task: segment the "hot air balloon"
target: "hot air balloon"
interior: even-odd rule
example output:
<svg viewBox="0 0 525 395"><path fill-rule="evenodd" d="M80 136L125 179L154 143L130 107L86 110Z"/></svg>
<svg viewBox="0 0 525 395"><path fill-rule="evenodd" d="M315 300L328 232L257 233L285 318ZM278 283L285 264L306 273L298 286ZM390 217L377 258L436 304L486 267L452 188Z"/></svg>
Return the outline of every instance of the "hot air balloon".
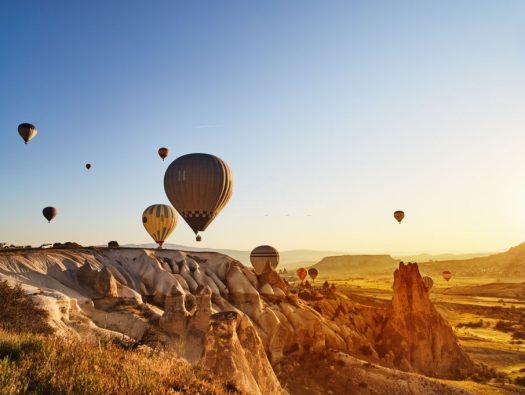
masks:
<svg viewBox="0 0 525 395"><path fill-rule="evenodd" d="M58 210L54 207L45 207L42 212L44 217L49 221L47 222L51 222L51 220L55 218L58 213Z"/></svg>
<svg viewBox="0 0 525 395"><path fill-rule="evenodd" d="M430 291L433 286L434 282L432 278L428 276L423 276L422 279L425 286L428 291Z"/></svg>
<svg viewBox="0 0 525 395"><path fill-rule="evenodd" d="M452 277L452 273L449 271L443 271L442 273L442 277L448 282Z"/></svg>
<svg viewBox="0 0 525 395"><path fill-rule="evenodd" d="M308 274L310 277L314 282L318 275L318 270L315 268L312 268L308 269Z"/></svg>
<svg viewBox="0 0 525 395"><path fill-rule="evenodd" d="M26 145L30 140L32 140L37 134L37 130L35 125L28 123L21 123L18 127L18 132L23 139Z"/></svg>
<svg viewBox="0 0 525 395"><path fill-rule="evenodd" d="M196 234L206 229L228 202L233 192L233 175L227 164L216 156L200 153L195 153L182 156L173 161L165 172L164 183L165 192L172 205Z"/></svg>
<svg viewBox="0 0 525 395"><path fill-rule="evenodd" d="M162 204L157 204L148 207L144 212L142 216L142 221L145 228L155 242L159 244L159 248L162 248L162 246L165 241L173 231L177 224L177 216L175 211L171 206Z"/></svg>
<svg viewBox="0 0 525 395"><path fill-rule="evenodd" d="M90 170L91 166L90 162L89 164L88 162L85 166L87 170Z"/></svg>
<svg viewBox="0 0 525 395"><path fill-rule="evenodd" d="M250 256L250 260L254 268L257 275L261 275L268 264L275 268L278 266L279 260L279 254L277 250L273 247L268 245L257 246L251 253Z"/></svg>
<svg viewBox="0 0 525 395"><path fill-rule="evenodd" d="M394 217L400 224L403 219L404 219L405 215L406 214L402 211L399 210L394 212Z"/></svg>
<svg viewBox="0 0 525 395"><path fill-rule="evenodd" d="M296 272L299 279L303 282L307 275L307 270L304 268L298 268Z"/></svg>
<svg viewBox="0 0 525 395"><path fill-rule="evenodd" d="M201 242L202 238L201 235L197 235L196 237L196 241L199 242Z"/></svg>
<svg viewBox="0 0 525 395"><path fill-rule="evenodd" d="M165 147L160 147L162 148L159 148L158 152L159 156L162 158L163 162L164 160L169 154L169 149Z"/></svg>

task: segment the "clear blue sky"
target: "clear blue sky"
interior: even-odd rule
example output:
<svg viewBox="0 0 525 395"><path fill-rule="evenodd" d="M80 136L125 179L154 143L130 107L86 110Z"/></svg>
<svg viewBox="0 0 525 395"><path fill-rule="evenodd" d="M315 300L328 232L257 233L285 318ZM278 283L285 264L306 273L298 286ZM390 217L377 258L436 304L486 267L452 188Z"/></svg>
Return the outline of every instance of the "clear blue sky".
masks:
<svg viewBox="0 0 525 395"><path fill-rule="evenodd" d="M139 219L144 208L153 203L167 203L162 181L166 165L155 154L160 145L171 148L171 159L190 152L211 152L229 163L235 175L235 192L229 204L204 234L203 246L246 249L265 242L280 248L332 249L361 252L437 252L482 251L502 249L525 240L525 2L521 1L437 1L109 1L4 1L0 14L0 240L23 244L73 240L91 245L111 241L143 243L150 241ZM39 135L26 147L15 130L19 122L37 124ZM168 242L194 245L194 235L182 220ZM43 220L41 209L49 204L61 209L52 225ZM403 208L408 215L401 226L393 222L392 211ZM87 161L94 165L89 174L83 167Z"/></svg>

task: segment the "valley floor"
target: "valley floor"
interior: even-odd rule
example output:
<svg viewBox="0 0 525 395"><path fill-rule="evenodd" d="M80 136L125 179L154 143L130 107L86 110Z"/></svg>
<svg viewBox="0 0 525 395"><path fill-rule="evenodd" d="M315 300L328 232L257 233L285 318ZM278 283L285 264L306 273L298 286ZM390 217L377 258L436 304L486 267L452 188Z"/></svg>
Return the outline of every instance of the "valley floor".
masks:
<svg viewBox="0 0 525 395"><path fill-rule="evenodd" d="M525 388L512 384L516 379L525 381L525 297L478 296L470 293L480 289L472 286L478 286L484 282L479 279L461 280L460 286L455 289L455 284L439 283L431 290L431 298L440 313L451 325L463 348L475 362L484 364L489 368L493 368L502 376L502 380L492 380L487 383L477 383L473 381L443 381L474 394L504 394L525 393ZM332 282L351 299L366 305L378 307L387 307L392 297L392 280L385 278L376 278L368 279L361 278L357 279L339 279ZM321 285L325 279L321 279L316 282ZM515 287L522 287L520 283ZM458 290L465 288L465 292Z"/></svg>

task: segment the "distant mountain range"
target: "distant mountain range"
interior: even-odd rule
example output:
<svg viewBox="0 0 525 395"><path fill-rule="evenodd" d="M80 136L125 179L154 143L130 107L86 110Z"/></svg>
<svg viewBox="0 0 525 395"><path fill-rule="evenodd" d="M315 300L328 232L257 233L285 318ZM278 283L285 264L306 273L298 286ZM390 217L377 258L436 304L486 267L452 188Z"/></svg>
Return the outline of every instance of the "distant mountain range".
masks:
<svg viewBox="0 0 525 395"><path fill-rule="evenodd" d="M525 280L525 242L504 252L485 256L479 256L468 259L432 260L418 263L421 273L432 276L440 277L442 272L446 270L451 271L454 277L478 277L500 281L516 282ZM400 260L409 261L414 261L414 259L396 259L389 255L342 255L325 257L314 266L322 273L332 276L337 275L345 277L352 277L363 275L391 276L393 271L397 268Z"/></svg>
<svg viewBox="0 0 525 395"><path fill-rule="evenodd" d="M351 254L347 252L339 251L330 251L300 249L296 250L280 251L280 268L286 268L290 270L296 269L300 267L310 267L322 262L324 259L329 257L328 263L329 271L340 271L345 264L342 262L347 262L347 266L352 273L361 272L361 268L366 272L371 270L381 272L395 268L399 261L413 262L447 261L454 260L458 260L481 257L489 255L488 253L454 254L423 254L400 256L365 254ZM246 265L250 265L250 251L227 249L193 247L168 243L163 246L167 249L175 249L187 251L204 251L217 252L230 256ZM126 247L149 248L156 248L157 244L152 243L138 245L134 244L127 244Z"/></svg>
<svg viewBox="0 0 525 395"><path fill-rule="evenodd" d="M290 269L294 269L306 266L311 266L326 256L341 255L345 252L331 251L299 250L289 250L280 252L280 263L279 267ZM227 255L241 262L246 265L250 265L250 251L246 251L229 249L202 248L198 247L192 247L175 244L165 244L164 249L176 249L186 251L203 251L216 252ZM129 244L123 246L125 247L150 248L156 248L158 244L150 243L148 244L139 244L141 245Z"/></svg>

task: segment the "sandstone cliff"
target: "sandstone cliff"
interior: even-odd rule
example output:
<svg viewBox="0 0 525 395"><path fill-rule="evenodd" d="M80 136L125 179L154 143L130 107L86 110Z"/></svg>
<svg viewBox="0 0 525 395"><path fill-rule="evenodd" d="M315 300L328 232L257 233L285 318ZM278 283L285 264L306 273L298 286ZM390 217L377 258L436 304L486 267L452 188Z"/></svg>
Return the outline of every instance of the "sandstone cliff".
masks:
<svg viewBox="0 0 525 395"><path fill-rule="evenodd" d="M292 355L297 361L306 355L320 355L328 351L339 352L382 365L442 377L455 377L472 369L473 365L460 348L450 327L437 313L429 299L416 266L400 266L395 275L393 300L390 309L361 305L333 289L318 290L290 288L270 266L260 276L234 259L217 253L162 250L90 248L90 249L36 251L0 254L0 278L23 284L26 290L50 312L50 322L59 334L66 336L123 337L147 346L175 350L193 363L200 364L218 375L225 375L241 393L275 393L284 392L274 372L282 369Z"/></svg>
<svg viewBox="0 0 525 395"><path fill-rule="evenodd" d="M394 289L392 302L385 318L384 324L380 332L377 346L380 356L391 355L395 365L403 370L420 372L430 376L456 378L461 378L474 371L474 365L468 356L460 347L457 339L451 327L438 313L429 298L428 291L423 282L417 264L404 265L402 262L394 274Z"/></svg>

